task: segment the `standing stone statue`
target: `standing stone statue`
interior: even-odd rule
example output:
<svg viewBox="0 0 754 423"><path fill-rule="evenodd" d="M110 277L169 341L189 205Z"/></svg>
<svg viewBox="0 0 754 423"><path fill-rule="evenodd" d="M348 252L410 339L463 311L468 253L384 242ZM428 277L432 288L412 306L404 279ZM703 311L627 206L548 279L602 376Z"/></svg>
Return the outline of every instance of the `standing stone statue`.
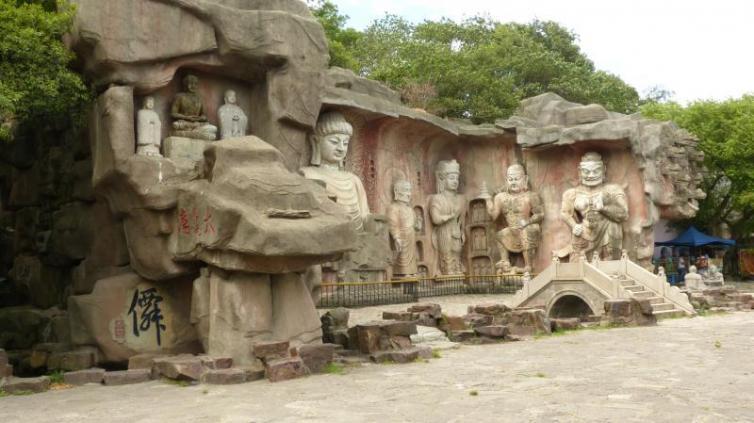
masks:
<svg viewBox="0 0 754 423"><path fill-rule="evenodd" d="M433 225L432 242L438 254L438 260L439 270L442 275L455 275L465 273L461 255L465 238L463 228L464 202L463 196L457 193L460 180L460 167L457 161L453 160L439 161L435 174L438 193L429 197L430 218Z"/></svg>
<svg viewBox="0 0 754 423"><path fill-rule="evenodd" d="M174 120L172 124L174 136L214 141L217 137L217 128L209 123L204 111L203 102L197 91L199 79L193 75L187 75L183 80L185 92L181 92L177 94L172 105L171 112L171 116Z"/></svg>
<svg viewBox="0 0 754 423"><path fill-rule="evenodd" d="M394 185L394 200L388 210L389 230L390 234L393 239L397 256L393 264L393 272L395 275L412 276L417 273L417 259L415 249L415 243L416 233L419 229L415 214L410 204L411 200L411 183L405 180L399 180Z"/></svg>
<svg viewBox="0 0 754 423"><path fill-rule="evenodd" d="M159 116L154 110L154 98L149 96L144 99L144 104L142 109L137 112L137 154L147 156L156 156L161 157L160 151L161 143L161 121Z"/></svg>
<svg viewBox="0 0 754 423"><path fill-rule="evenodd" d="M701 275L697 273L697 268L693 265L689 267L689 272L684 276L684 282L686 289L691 290L702 290L706 288L705 284Z"/></svg>
<svg viewBox="0 0 754 423"><path fill-rule="evenodd" d="M312 150L311 166L303 167L301 171L307 179L317 180L324 183L328 195L345 208L353 223L354 227L357 231L362 231L364 227L364 222L369 214L369 208L364 187L359 178L354 174L344 170L344 162L348 149L348 145L353 133L352 125L347 122L343 115L337 112L330 112L321 115L310 139Z"/></svg>
<svg viewBox="0 0 754 423"><path fill-rule="evenodd" d="M580 186L568 190L563 194L561 208L561 217L572 230L572 241L569 251L561 252L561 257L569 253L573 257L581 254L592 255L595 251L613 260L621 258L623 242L623 232L622 225L628 218L628 207L625 193L619 185L604 183L605 173L605 166L600 155L595 152L588 152L582 158L579 166Z"/></svg>
<svg viewBox="0 0 754 423"><path fill-rule="evenodd" d="M494 222L502 213L508 226L497 233L497 243L501 258L495 267L502 273L511 273L510 253L522 253L524 261L523 273L531 273L541 235L540 224L544 217L542 201L538 194L528 190L528 178L522 165L514 164L508 167L506 176L507 180L506 192L500 193L492 197L488 194L479 196L485 199L487 211Z"/></svg>
<svg viewBox="0 0 754 423"><path fill-rule="evenodd" d="M220 127L221 139L226 139L236 137L241 137L246 135L248 119L244 112L236 103L237 99L235 91L231 90L226 90L224 98L225 104L218 109L218 115L220 123Z"/></svg>

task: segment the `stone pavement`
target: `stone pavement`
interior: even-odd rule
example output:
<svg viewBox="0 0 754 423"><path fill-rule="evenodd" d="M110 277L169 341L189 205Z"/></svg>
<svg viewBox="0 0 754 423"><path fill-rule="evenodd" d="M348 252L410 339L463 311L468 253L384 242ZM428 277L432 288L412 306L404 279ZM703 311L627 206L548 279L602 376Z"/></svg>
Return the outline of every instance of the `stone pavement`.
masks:
<svg viewBox="0 0 754 423"><path fill-rule="evenodd" d="M754 421L754 360L751 353L754 342L754 312L704 317L664 320L657 326L585 331L521 342L473 346L442 352L442 358L402 365L369 365L348 369L345 375L329 374L274 384L262 381L242 385L181 387L157 381L131 386L87 386L26 396L0 397L0 422L45 422L241 422L489 422L493 421L548 422L614 421L627 422L707 422Z"/></svg>

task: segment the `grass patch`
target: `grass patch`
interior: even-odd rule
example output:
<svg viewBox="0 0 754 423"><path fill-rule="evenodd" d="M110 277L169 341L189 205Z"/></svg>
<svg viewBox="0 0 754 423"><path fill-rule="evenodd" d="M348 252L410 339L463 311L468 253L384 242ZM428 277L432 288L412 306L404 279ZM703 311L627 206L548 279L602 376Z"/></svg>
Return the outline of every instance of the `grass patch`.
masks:
<svg viewBox="0 0 754 423"><path fill-rule="evenodd" d="M714 344L714 347L718 349L720 349L722 346L721 342L718 340L716 340Z"/></svg>
<svg viewBox="0 0 754 423"><path fill-rule="evenodd" d="M6 397L10 395L9 393L1 389L0 390L0 398Z"/></svg>
<svg viewBox="0 0 754 423"><path fill-rule="evenodd" d="M535 375L535 377L540 378L546 378L547 376L546 374L541 372L537 372Z"/></svg>
<svg viewBox="0 0 754 423"><path fill-rule="evenodd" d="M61 370L56 370L48 374L51 384L63 384L64 382L64 372Z"/></svg>
<svg viewBox="0 0 754 423"><path fill-rule="evenodd" d="M339 363L331 362L326 365L324 369L324 373L328 374L332 374L341 375L345 374L345 366Z"/></svg>
<svg viewBox="0 0 754 423"><path fill-rule="evenodd" d="M473 390L469 392L469 395L472 396L478 396L478 391L474 390Z"/></svg>
<svg viewBox="0 0 754 423"><path fill-rule="evenodd" d="M10 395L17 396L22 396L31 395L35 392L33 392L29 390L22 390L11 393L4 390L0 389L0 398L5 397L12 396Z"/></svg>
<svg viewBox="0 0 754 423"><path fill-rule="evenodd" d="M433 350L432 351L432 358L433 358L437 359L442 358L442 354L441 354L440 350L435 349Z"/></svg>

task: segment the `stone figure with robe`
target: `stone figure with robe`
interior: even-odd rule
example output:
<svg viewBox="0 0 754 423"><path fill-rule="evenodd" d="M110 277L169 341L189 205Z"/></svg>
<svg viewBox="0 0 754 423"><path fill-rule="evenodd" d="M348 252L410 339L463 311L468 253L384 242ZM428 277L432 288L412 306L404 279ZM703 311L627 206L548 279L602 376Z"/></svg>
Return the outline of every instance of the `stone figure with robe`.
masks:
<svg viewBox="0 0 754 423"><path fill-rule="evenodd" d="M563 195L561 207L561 217L571 229L572 237L570 248L560 252L560 257L571 253L572 257L581 255L592 256L594 252L598 252L602 257L615 260L621 257L623 246L623 223L628 219L629 213L625 192L619 185L604 183L606 169L601 155L595 152L589 152L582 157L579 167L580 186L567 190Z"/></svg>
<svg viewBox="0 0 754 423"><path fill-rule="evenodd" d="M160 150L161 145L162 127L160 117L154 110L154 98L149 96L144 99L144 104L142 109L137 112L137 154L147 156L154 156L161 157Z"/></svg>
<svg viewBox="0 0 754 423"><path fill-rule="evenodd" d="M387 213L389 225L389 230L395 250L395 256L393 264L393 275L410 276L417 274L417 258L415 245L416 233L419 228L415 213L411 205L411 183L405 180L399 180L394 185L394 200L390 206Z"/></svg>
<svg viewBox="0 0 754 423"><path fill-rule="evenodd" d="M463 274L465 269L462 258L463 246L465 242L464 226L465 202L464 197L457 193L460 180L460 167L457 161L453 160L439 161L435 173L438 193L429 197L429 210L432 226L432 243L438 255L438 267L441 275L456 275Z"/></svg>
<svg viewBox="0 0 754 423"><path fill-rule="evenodd" d="M235 91L231 90L226 90L224 98L224 104L218 110L218 115L220 126L220 138L225 139L237 137L242 137L246 135L248 120L246 115L242 109L237 105L237 97Z"/></svg>
<svg viewBox="0 0 754 423"><path fill-rule="evenodd" d="M524 267L520 273L532 272L533 265L541 238L540 224L544 218L544 210L541 198L537 193L528 191L528 178L522 165L515 164L508 167L506 174L506 191L492 197L488 195L484 196L487 212L493 220L497 220L500 215L504 217L507 227L497 233L497 243L501 258L496 267L500 273L508 273L512 271L510 253L521 253L524 260Z"/></svg>
<svg viewBox="0 0 754 423"><path fill-rule="evenodd" d="M354 174L344 169L344 162L350 140L353 134L353 127L346 120L342 114L337 112L330 112L322 115L319 119L314 132L310 139L312 148L311 166L304 167L300 170L306 178L323 182L325 186L328 196L344 207L351 219L356 230L363 231L364 223L370 212L364 187L360 179Z"/></svg>
<svg viewBox="0 0 754 423"><path fill-rule="evenodd" d="M206 140L211 141L217 139L217 128L209 123L205 113L202 98L197 92L199 80L195 75L187 75L183 80L184 87L185 91L177 94L173 102L171 109L173 136Z"/></svg>

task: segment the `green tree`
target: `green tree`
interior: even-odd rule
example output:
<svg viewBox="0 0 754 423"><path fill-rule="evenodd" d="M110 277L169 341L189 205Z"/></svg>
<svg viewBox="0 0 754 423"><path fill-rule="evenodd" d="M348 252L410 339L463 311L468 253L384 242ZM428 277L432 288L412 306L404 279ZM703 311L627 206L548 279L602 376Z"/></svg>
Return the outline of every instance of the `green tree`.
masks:
<svg viewBox="0 0 754 423"><path fill-rule="evenodd" d="M339 14L339 10L335 4L328 0L308 0L307 2L312 13L319 21L322 25L328 40L330 57L330 66L336 66L358 71L359 67L358 63L354 57L352 52L356 44L361 36L360 32L354 29L345 27L348 16Z"/></svg>
<svg viewBox="0 0 754 423"><path fill-rule="evenodd" d="M63 1L39 0L0 0L0 140L8 141L13 138L15 126L21 131L30 126L35 130L41 126L58 127L66 126L83 115L84 107L89 98L89 94L80 76L69 68L74 55L66 49L61 38L69 29L75 12L74 8Z"/></svg>
<svg viewBox="0 0 754 423"><path fill-rule="evenodd" d="M641 113L647 117L663 120L670 120L699 137L701 150L705 153L705 164L709 171L704 181L703 188L708 197L700 202L700 210L695 218L680 224L684 225L693 224L701 229L712 231L721 223L728 223L735 239L748 238L754 230L754 152L754 95L746 95L740 98L720 102L710 101L696 101L685 107L673 102L663 103L652 102L641 106Z"/></svg>
<svg viewBox="0 0 754 423"><path fill-rule="evenodd" d="M604 104L608 109L627 113L637 111L639 99L637 91L615 76L603 71L598 71L576 44L576 35L554 22L535 21L529 24L503 23L480 17L472 18L460 23L445 19L414 24L394 15L387 15L369 25L355 44L354 56L359 64L359 74L382 82L404 93L414 92L416 86L432 84L437 96L427 103L429 111L451 117L466 118L478 123L490 121L513 114L521 99L552 91L574 102ZM405 98L410 105L423 107L423 104L413 104L412 98Z"/></svg>

